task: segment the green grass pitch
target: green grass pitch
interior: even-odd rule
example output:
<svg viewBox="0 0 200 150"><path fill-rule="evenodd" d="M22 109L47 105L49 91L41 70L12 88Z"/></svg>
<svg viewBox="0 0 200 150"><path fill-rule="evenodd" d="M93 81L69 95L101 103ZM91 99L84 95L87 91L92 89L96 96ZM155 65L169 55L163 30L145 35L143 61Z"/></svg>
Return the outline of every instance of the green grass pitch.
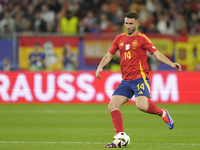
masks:
<svg viewBox="0 0 200 150"><path fill-rule="evenodd" d="M115 133L109 112L108 112L106 104L98 104L100 105L90 104L75 105L71 104L0 104L0 150L101 150L105 149L104 145L111 141ZM128 104L121 107L121 111L124 119L124 126L125 132L131 137L131 142L127 149L142 150L200 150L200 105L157 105L161 108L167 108L175 123L175 126L173 130L169 130L160 117L144 113L136 109L135 105Z"/></svg>

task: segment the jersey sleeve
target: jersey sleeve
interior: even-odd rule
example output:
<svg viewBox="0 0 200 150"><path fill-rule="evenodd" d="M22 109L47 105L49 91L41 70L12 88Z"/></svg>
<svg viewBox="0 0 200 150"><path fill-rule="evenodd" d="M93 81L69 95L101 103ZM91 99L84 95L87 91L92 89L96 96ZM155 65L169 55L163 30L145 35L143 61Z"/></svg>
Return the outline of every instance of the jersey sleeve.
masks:
<svg viewBox="0 0 200 150"><path fill-rule="evenodd" d="M155 47L149 38L145 35L143 35L144 39L143 37L143 48L147 50L147 52L148 50L150 54L152 54L156 51L157 51L156 47Z"/></svg>
<svg viewBox="0 0 200 150"><path fill-rule="evenodd" d="M113 55L114 55L119 48L118 47L118 41L117 43L118 39L117 41L118 38L116 37L112 44L111 48L109 49L109 53Z"/></svg>

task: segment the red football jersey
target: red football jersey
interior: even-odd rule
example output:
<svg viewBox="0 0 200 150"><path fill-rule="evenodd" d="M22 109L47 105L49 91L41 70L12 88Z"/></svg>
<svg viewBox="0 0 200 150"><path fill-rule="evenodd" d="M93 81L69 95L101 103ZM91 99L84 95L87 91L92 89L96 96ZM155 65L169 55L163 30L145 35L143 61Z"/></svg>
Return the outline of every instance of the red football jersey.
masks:
<svg viewBox="0 0 200 150"><path fill-rule="evenodd" d="M120 64L122 76L123 81L124 80L131 80L139 78L145 78L146 75L148 78L149 71L149 67L147 61L148 55L147 57L147 52L148 50L150 54L153 54L157 50L151 41L146 35L141 33L137 31L138 32L134 35L136 36L129 37L124 33L117 36L112 44L112 45L109 51L110 54L114 55L118 49L120 52Z"/></svg>

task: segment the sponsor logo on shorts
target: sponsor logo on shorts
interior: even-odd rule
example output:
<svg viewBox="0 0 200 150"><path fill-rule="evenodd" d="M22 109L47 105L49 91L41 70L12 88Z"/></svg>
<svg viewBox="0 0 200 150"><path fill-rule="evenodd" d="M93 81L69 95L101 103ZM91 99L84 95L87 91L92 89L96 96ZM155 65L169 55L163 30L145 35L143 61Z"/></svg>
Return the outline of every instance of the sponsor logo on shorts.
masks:
<svg viewBox="0 0 200 150"><path fill-rule="evenodd" d="M139 96L139 94L143 94L143 92L141 90L138 94Z"/></svg>

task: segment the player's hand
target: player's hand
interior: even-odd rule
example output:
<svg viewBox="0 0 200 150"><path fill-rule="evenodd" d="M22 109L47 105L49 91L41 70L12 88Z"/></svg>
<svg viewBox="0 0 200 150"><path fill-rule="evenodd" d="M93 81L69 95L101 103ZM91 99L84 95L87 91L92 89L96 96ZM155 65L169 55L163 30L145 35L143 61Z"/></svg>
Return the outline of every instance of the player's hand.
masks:
<svg viewBox="0 0 200 150"><path fill-rule="evenodd" d="M98 74L103 71L103 68L98 68L96 71L96 77L100 79L101 79L101 76Z"/></svg>
<svg viewBox="0 0 200 150"><path fill-rule="evenodd" d="M176 68L178 68L178 71L181 71L181 65L177 63L173 63L172 62L171 67Z"/></svg>

